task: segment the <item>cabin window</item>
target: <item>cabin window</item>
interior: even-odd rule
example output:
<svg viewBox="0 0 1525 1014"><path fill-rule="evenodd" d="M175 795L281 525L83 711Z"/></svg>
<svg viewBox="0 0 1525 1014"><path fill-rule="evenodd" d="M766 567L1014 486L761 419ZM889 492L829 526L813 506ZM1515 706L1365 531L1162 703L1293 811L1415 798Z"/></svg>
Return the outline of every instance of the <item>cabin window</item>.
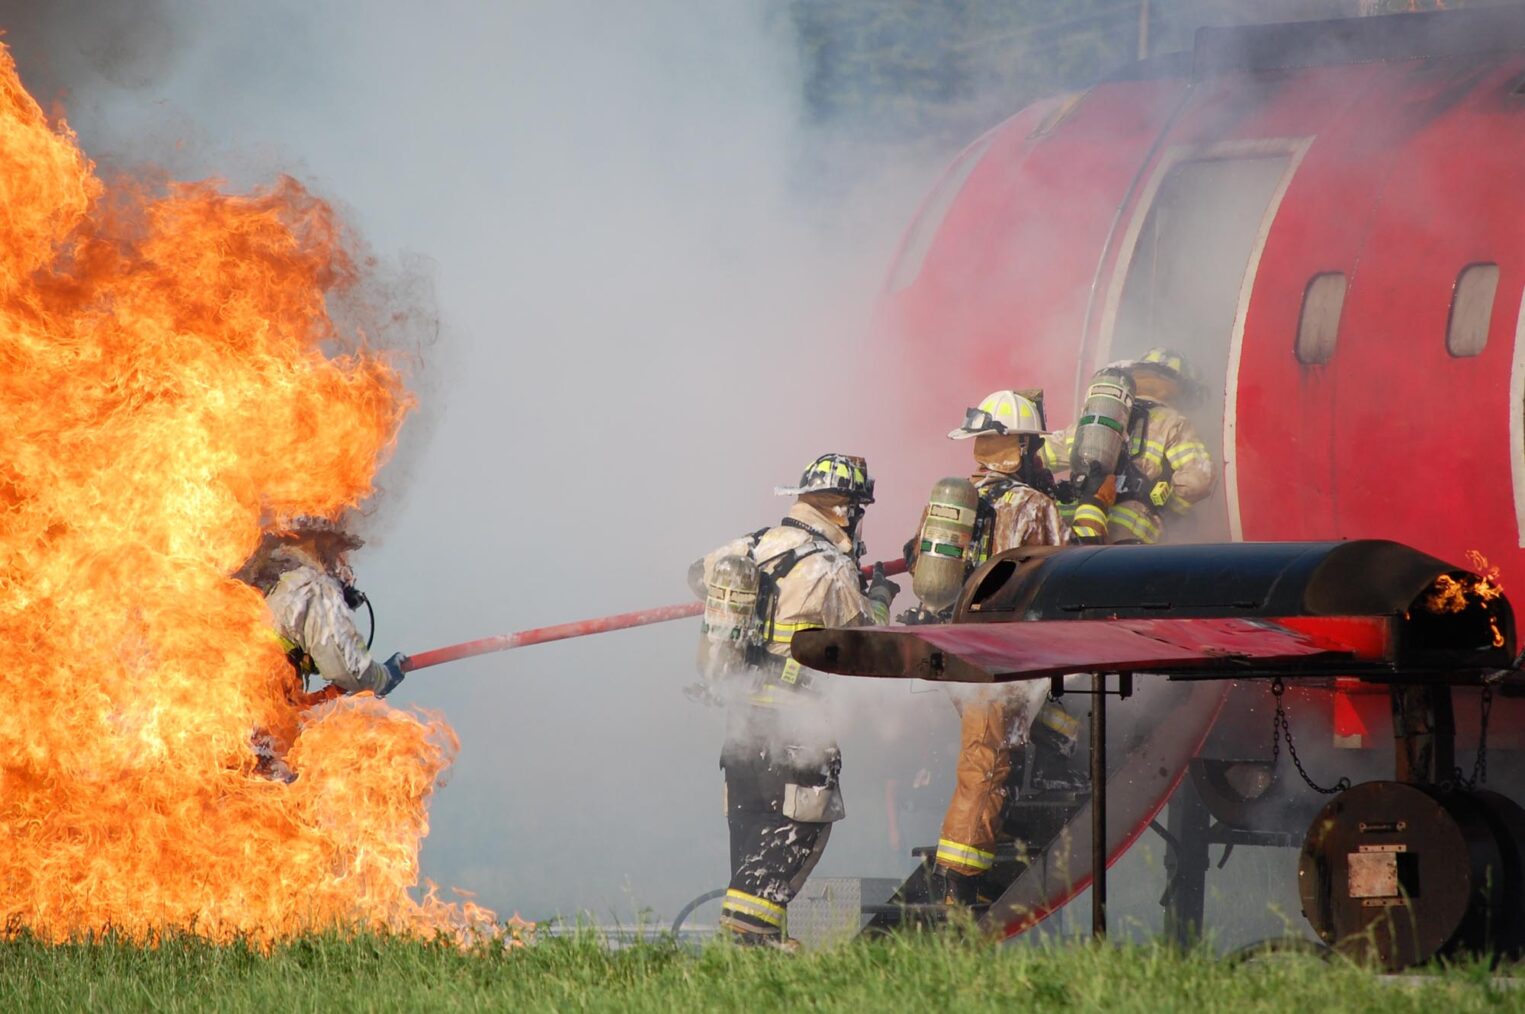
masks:
<svg viewBox="0 0 1525 1014"><path fill-rule="evenodd" d="M892 291L899 291L909 286L918 276L932 244L956 198L996 136L993 131L967 149L951 167L927 201L907 237L899 260L892 270L888 288Z"/></svg>
<svg viewBox="0 0 1525 1014"><path fill-rule="evenodd" d="M1335 350L1343 304L1347 289L1347 278L1343 273L1332 272L1315 275L1306 286L1295 349L1296 357L1302 364L1315 365L1329 363Z"/></svg>
<svg viewBox="0 0 1525 1014"><path fill-rule="evenodd" d="M1492 263L1477 263L1466 266L1458 276L1453 293L1446 339L1447 350L1454 357L1467 357L1479 355L1486 346L1499 278L1499 265Z"/></svg>

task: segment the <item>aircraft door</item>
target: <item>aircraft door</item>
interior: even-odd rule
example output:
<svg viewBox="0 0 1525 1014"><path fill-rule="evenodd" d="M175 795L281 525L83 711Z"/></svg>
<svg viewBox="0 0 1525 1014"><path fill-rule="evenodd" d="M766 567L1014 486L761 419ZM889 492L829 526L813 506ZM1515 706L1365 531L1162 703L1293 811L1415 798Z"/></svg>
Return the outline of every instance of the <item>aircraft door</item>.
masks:
<svg viewBox="0 0 1525 1014"><path fill-rule="evenodd" d="M1192 360L1206 387L1201 403L1187 410L1218 465L1219 487L1211 499L1200 506L1178 537L1190 540L1227 540L1230 536L1224 479L1225 391L1260 253L1296 156L1288 144L1257 142L1181 148L1167 153L1141 200L1130 242L1126 236L1120 290L1114 292L1109 315L1103 320L1102 362L1136 357L1155 345L1178 349Z"/></svg>

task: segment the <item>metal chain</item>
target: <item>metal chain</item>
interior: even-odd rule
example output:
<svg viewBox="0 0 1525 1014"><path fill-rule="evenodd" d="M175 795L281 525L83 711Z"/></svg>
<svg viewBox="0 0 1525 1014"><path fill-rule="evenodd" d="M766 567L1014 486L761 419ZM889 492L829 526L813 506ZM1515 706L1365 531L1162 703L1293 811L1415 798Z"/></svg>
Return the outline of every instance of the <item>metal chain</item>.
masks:
<svg viewBox="0 0 1525 1014"><path fill-rule="evenodd" d="M1464 778L1459 767L1455 770L1454 778L1470 792L1480 785L1487 785L1487 737L1493 699L1493 687L1483 686L1480 700L1480 721L1478 747L1471 778Z"/></svg>
<svg viewBox="0 0 1525 1014"><path fill-rule="evenodd" d="M1312 780L1305 769L1296 751L1283 702L1284 686L1281 678L1275 678L1272 683L1271 689L1276 705L1273 721L1273 749L1272 764L1273 770L1278 766L1281 740L1285 738L1289 755L1298 773L1307 786L1321 794L1332 795L1349 789L1352 783L1348 777L1341 776L1333 787L1323 787Z"/></svg>

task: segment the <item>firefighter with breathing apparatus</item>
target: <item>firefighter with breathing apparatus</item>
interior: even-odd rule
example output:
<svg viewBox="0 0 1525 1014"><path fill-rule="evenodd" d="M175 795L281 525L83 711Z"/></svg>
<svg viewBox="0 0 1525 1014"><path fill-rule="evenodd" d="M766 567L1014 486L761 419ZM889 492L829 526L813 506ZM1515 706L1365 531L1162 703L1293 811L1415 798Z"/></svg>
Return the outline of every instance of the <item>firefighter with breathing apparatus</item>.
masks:
<svg viewBox="0 0 1525 1014"><path fill-rule="evenodd" d="M402 682L406 657L398 652L384 662L375 661L355 622L353 610L367 601L354 587L346 555L364 542L324 517L299 517L277 530L267 533L253 556L236 576L264 594L279 638L294 668L293 700L312 700L307 684L315 675L328 683L331 694L369 691L382 698Z"/></svg>
<svg viewBox="0 0 1525 1014"><path fill-rule="evenodd" d="M1071 522L1077 541L1152 544L1161 540L1167 522L1181 519L1214 490L1215 474L1213 459L1191 422L1176 406L1190 405L1200 394L1200 387L1184 355L1158 346L1136 360L1111 364L1094 374L1076 426L1051 436L1043 452L1045 464L1055 472L1069 470L1069 480L1061 485L1062 507Z"/></svg>
<svg viewBox="0 0 1525 1014"><path fill-rule="evenodd" d="M738 942L794 946L784 933L786 908L824 852L833 822L845 816L839 786L840 756L821 697L820 674L799 665L789 654L791 639L801 629L885 623L897 588L877 567L865 589L860 570L862 516L875 488L862 457L826 453L809 464L797 486L775 490L780 495L794 495L797 500L779 524L734 540L695 562L689 573L690 585L706 602L697 660L705 695L727 706L727 730L721 757L729 831L731 877L719 920Z"/></svg>
<svg viewBox="0 0 1525 1014"><path fill-rule="evenodd" d="M972 440L977 470L969 479L943 478L932 490L919 533L907 553L920 610L901 618L912 623L947 619L970 572L993 555L1023 546L1060 546L1070 539L1052 495L1053 479L1039 459L1045 436L1039 391L1002 390L992 393L977 407L968 409L962 426L949 433L950 440ZM1047 721L1073 737L1073 720L1047 701L1048 684L1040 681L964 690L955 700L962 722L955 789L941 829L930 888L933 897L946 903L968 905L978 902L980 880L993 864L1012 765L1012 739L1025 744L1045 707L1054 712Z"/></svg>

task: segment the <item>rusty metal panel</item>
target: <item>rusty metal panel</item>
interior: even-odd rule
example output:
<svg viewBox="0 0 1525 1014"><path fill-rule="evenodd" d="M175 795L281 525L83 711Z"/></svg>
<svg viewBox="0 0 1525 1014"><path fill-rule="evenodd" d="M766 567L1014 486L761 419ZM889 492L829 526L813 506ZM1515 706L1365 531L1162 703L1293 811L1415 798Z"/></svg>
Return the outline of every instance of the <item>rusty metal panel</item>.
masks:
<svg viewBox="0 0 1525 1014"><path fill-rule="evenodd" d="M1348 853L1348 872L1347 889L1349 898L1387 898L1399 896L1398 866L1398 853L1390 851L1363 851Z"/></svg>

